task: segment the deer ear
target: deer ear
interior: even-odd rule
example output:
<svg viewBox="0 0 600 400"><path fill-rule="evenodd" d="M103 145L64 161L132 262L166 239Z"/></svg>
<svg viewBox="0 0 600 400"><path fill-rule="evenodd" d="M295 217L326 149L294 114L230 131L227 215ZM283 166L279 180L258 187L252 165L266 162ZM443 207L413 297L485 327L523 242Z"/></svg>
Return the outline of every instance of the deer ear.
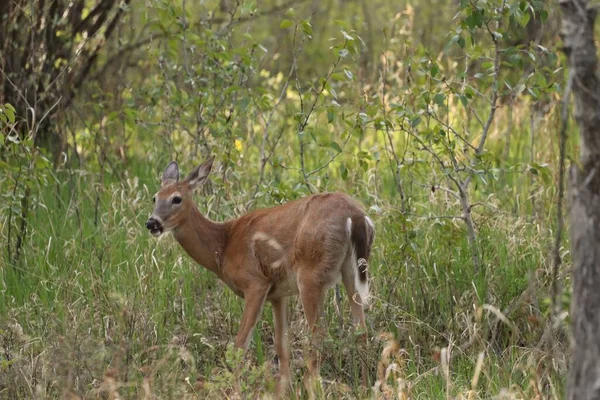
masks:
<svg viewBox="0 0 600 400"><path fill-rule="evenodd" d="M162 186L164 186L175 183L179 181L179 168L177 162L173 161L167 165L162 175L161 182L162 180Z"/></svg>
<svg viewBox="0 0 600 400"><path fill-rule="evenodd" d="M197 167L187 176L186 180L189 184L192 189L196 189L204 183L209 175L210 171L211 171L214 159L214 155L204 162L204 163Z"/></svg>

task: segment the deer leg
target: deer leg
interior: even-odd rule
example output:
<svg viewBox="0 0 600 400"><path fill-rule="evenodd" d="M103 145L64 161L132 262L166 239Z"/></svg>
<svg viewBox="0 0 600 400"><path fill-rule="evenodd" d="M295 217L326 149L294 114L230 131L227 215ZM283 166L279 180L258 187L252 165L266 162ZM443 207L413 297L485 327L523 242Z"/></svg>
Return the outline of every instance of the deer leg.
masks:
<svg viewBox="0 0 600 400"><path fill-rule="evenodd" d="M287 327L287 317L286 298L279 298L271 300L273 310L274 322L274 329L275 333L274 337L276 350L279 360L280 379L277 386L277 396L278 398L285 395L291 381L290 376L289 356Z"/></svg>
<svg viewBox="0 0 600 400"><path fill-rule="evenodd" d="M247 349L252 331L261 313L270 286L262 287L244 293L245 302L242 320L240 326L236 339L235 344L236 347L246 350Z"/></svg>
<svg viewBox="0 0 600 400"><path fill-rule="evenodd" d="M321 362L320 355L320 351L322 340L324 333L323 329L319 325L319 321L325 290L321 282L316 279L306 278L299 278L299 290L304 313L308 324L311 338L310 337L311 354L307 364L308 368L308 378L311 380L319 376L320 366Z"/></svg>
<svg viewBox="0 0 600 400"><path fill-rule="evenodd" d="M365 353L367 349L367 330L363 305L363 299L361 299L357 289L355 286L355 282L353 273L349 273L347 269L342 269L342 278L344 286L345 286L351 309L354 327L357 329L361 329L360 339L364 347ZM363 358L361 364L361 378L363 385L368 386L368 370L366 362ZM354 268L354 264L351 263L349 267Z"/></svg>

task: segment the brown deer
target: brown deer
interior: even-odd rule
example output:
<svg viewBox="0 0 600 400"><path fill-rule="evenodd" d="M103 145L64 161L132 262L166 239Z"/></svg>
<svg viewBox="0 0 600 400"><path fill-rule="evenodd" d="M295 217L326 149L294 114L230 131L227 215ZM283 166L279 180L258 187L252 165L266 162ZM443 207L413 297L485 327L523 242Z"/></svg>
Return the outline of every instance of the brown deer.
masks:
<svg viewBox="0 0 600 400"><path fill-rule="evenodd" d="M341 279L349 297L354 324L366 330L363 306L369 293L367 264L374 237L373 223L354 199L344 193L325 193L312 195L271 208L254 211L240 217L220 223L211 221L201 214L193 199L193 191L206 182L215 158L211 158L191 172L185 180L179 182L179 168L176 162L169 163L162 175L162 187L154 197L155 208L145 225L152 235L158 236L170 231L186 252L199 264L212 272L245 301L243 316L235 342L236 347L246 349L254 327L266 300L271 301L274 315L275 345L280 367L280 387L290 382L289 357L287 341L287 318L286 297L300 294L304 313L311 332L312 346L316 345L319 317L326 290ZM318 350L309 367L309 377L319 374ZM363 380L366 380L366 370L363 364Z"/></svg>

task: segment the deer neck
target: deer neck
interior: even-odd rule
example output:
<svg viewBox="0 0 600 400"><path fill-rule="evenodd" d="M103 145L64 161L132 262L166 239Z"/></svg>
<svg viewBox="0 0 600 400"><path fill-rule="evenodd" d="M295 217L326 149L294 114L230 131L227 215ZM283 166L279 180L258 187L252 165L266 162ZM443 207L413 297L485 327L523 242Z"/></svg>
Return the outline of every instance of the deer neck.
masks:
<svg viewBox="0 0 600 400"><path fill-rule="evenodd" d="M178 227L173 230L174 237L188 254L199 264L217 275L221 277L221 266L220 266L227 235L225 224L214 222L203 216L194 203L190 210L190 215Z"/></svg>

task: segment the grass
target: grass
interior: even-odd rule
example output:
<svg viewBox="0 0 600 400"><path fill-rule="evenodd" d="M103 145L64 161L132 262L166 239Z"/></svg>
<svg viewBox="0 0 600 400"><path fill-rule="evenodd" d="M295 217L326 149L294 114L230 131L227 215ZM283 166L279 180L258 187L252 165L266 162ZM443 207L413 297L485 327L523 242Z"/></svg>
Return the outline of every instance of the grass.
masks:
<svg viewBox="0 0 600 400"><path fill-rule="evenodd" d="M0 398L86 397L163 398L234 397L240 391L250 398L271 393L276 375L270 306L266 307L254 333L250 353L246 357L231 348L241 316L243 302L213 276L189 259L170 236L155 240L142 226L151 208L151 194L157 185L147 172L123 182L100 184L95 175L60 173L54 186L39 187L39 203L30 217L30 234L20 263L0 267ZM373 299L367 311L371 341L367 352L357 350L345 298L341 325L331 290L324 309L330 335L324 345L323 396L352 398L371 397L427 399L460 398L535 398L541 394L558 397L565 390L565 339L559 335L550 347L540 345L548 314L550 264L548 257L553 235L552 190L535 193L543 211L536 215L527 214L528 202L524 205L503 201L502 195L487 197L476 218L485 272L475 276L462 221L430 216L445 215L456 206L441 194L420 193L425 216L406 216L398 211L393 198L379 204L381 212L371 214L377 226L376 245L371 263ZM298 299L290 300L290 339L296 380L292 397L304 397L302 354L307 345L307 334ZM374 389L359 386L360 359L366 357ZM210 209L213 219L225 219L215 208L216 196L197 196L202 210ZM514 178L519 196L529 197L533 184L528 177ZM220 209L233 211L242 199L231 198ZM374 200L361 195L363 203L369 207Z"/></svg>

